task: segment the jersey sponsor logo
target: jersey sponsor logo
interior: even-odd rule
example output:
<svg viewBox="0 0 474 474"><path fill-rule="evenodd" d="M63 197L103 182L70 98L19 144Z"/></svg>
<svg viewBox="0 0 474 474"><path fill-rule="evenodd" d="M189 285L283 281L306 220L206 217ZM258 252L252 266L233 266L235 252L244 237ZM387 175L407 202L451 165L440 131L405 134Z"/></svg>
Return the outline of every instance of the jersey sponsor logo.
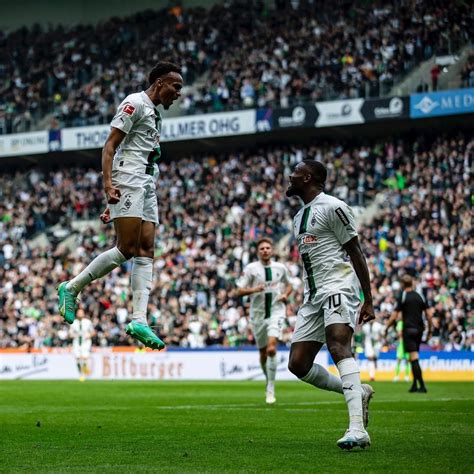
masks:
<svg viewBox="0 0 474 474"><path fill-rule="evenodd" d="M316 244L317 242L317 237L313 235L305 235L303 239L303 244Z"/></svg>
<svg viewBox="0 0 474 474"><path fill-rule="evenodd" d="M346 226L350 224L350 223L348 218L342 209L342 208L338 207L335 211L337 215L345 227Z"/></svg>
<svg viewBox="0 0 474 474"><path fill-rule="evenodd" d="M126 104L123 109L123 112L128 115L130 116L133 115L134 111L135 111L135 107L134 106L130 104Z"/></svg>

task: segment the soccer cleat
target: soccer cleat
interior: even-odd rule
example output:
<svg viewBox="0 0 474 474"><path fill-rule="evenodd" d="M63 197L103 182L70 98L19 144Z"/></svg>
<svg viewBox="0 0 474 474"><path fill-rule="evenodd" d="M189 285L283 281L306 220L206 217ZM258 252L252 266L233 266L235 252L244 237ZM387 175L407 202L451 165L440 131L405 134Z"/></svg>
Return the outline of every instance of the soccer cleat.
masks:
<svg viewBox="0 0 474 474"><path fill-rule="evenodd" d="M363 417L363 421L364 427L365 429L368 425L369 421L369 404L375 392L373 388L370 385L366 384L362 384L362 401Z"/></svg>
<svg viewBox="0 0 474 474"><path fill-rule="evenodd" d="M152 349L161 350L165 348L165 343L159 338L156 335L150 328L148 325L142 324L132 321L126 327L125 333L142 343L147 347Z"/></svg>
<svg viewBox="0 0 474 474"><path fill-rule="evenodd" d="M58 306L60 315L64 318L67 323L72 324L74 321L77 308L77 299L76 295L67 289L66 286L68 282L66 281L59 284L57 288L59 301Z"/></svg>
<svg viewBox="0 0 474 474"><path fill-rule="evenodd" d="M393 379L393 382L398 382L399 380L399 376L395 376Z"/></svg>
<svg viewBox="0 0 474 474"><path fill-rule="evenodd" d="M418 392L418 390L416 384L414 383L410 388L408 392L410 393L414 393Z"/></svg>
<svg viewBox="0 0 474 474"><path fill-rule="evenodd" d="M352 428L354 429L348 429L343 437L337 441L337 446L341 448L341 449L350 450L356 447L364 448L370 446L371 442L370 438L367 432L363 430Z"/></svg>
<svg viewBox="0 0 474 474"><path fill-rule="evenodd" d="M276 401L275 395L274 388L267 385L266 392L266 403L269 404L274 404Z"/></svg>
<svg viewBox="0 0 474 474"><path fill-rule="evenodd" d="M409 382L410 381L410 377L409 376L405 376L404 380L406 381L404 382Z"/></svg>
<svg viewBox="0 0 474 474"><path fill-rule="evenodd" d="M427 390L425 386L422 386L418 389L418 393L427 393Z"/></svg>

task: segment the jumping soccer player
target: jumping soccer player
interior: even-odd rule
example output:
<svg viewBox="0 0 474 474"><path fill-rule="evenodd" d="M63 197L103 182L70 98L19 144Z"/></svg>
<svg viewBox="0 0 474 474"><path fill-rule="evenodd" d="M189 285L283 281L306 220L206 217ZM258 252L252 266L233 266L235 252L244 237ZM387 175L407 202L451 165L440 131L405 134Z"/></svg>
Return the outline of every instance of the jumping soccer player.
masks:
<svg viewBox="0 0 474 474"><path fill-rule="evenodd" d="M113 220L117 238L116 246L98 256L78 275L69 281L61 282L58 287L59 312L69 324L73 323L77 307L76 297L86 285L104 276L127 260L133 258L131 281L133 306L132 321L127 325L126 332L146 346L158 350L163 349L165 345L147 325L147 306L152 284L155 227L158 222L158 210L156 192L156 179L158 175L157 161L161 153L159 140L161 131L161 116L157 106L161 105L167 110L180 95L183 84L180 67L170 62L160 62L151 71L149 77L149 88L145 91L129 95L124 99L111 123L111 131L103 149L102 158L103 183L108 206L105 214Z"/></svg>
<svg viewBox="0 0 474 474"><path fill-rule="evenodd" d="M349 428L337 444L341 449L364 448L370 445L370 438L365 428L368 423L368 404L374 392L370 385L361 384L359 367L351 351L351 343L360 303L360 288L363 293L364 299L359 316L359 323L369 322L375 318L368 270L365 258L359 244L352 211L344 202L323 192L327 174L325 166L315 160L305 160L297 164L289 178L290 182L285 195L301 197L304 205L294 218L294 234L297 241L304 269L305 288L303 305L299 308L290 351L289 370L303 381L319 388L344 394L349 413ZM341 378L331 374L323 367L313 362L325 341Z"/></svg>
<svg viewBox="0 0 474 474"><path fill-rule="evenodd" d="M244 268L243 274L237 283L236 296L251 296L250 320L256 343L260 353L260 363L266 379L266 404L275 404L275 382L277 367L277 348L278 340L281 339L282 327L285 317L285 305L292 290L292 286L289 281L289 274L285 265L272 260L273 252L273 245L271 239L263 238L257 242L257 253L260 261L251 263Z"/></svg>

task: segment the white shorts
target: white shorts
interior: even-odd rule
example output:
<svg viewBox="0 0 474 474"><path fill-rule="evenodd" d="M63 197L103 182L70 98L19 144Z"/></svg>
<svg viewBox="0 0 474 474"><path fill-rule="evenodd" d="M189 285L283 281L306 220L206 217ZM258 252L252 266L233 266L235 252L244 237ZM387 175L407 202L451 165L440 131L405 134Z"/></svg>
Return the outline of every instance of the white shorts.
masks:
<svg viewBox="0 0 474 474"><path fill-rule="evenodd" d="M144 221L158 223L158 207L155 182L152 176L144 174L140 175L130 173L120 170L112 170L112 184L118 188L121 192L120 201L116 204L109 204L110 212L110 216L112 220L118 217L139 217Z"/></svg>
<svg viewBox="0 0 474 474"><path fill-rule="evenodd" d="M80 344L74 340L73 345L73 352L75 357L78 358L88 358L90 357L92 341L88 340L90 341L85 341Z"/></svg>
<svg viewBox="0 0 474 474"><path fill-rule="evenodd" d="M276 337L279 341L282 337L283 324L285 319L285 311L272 311L271 317L266 319L262 316L259 315L251 319L250 323L252 331L253 332L257 348L261 349L267 346L268 342L268 337Z"/></svg>
<svg viewBox="0 0 474 474"><path fill-rule="evenodd" d="M324 343L326 342L325 328L333 324L348 324L353 330L356 325L360 300L356 292L353 292L353 296L347 293L336 293L332 295L323 296L315 301L304 303L298 310L296 323L292 339L292 343L308 341L314 341Z"/></svg>

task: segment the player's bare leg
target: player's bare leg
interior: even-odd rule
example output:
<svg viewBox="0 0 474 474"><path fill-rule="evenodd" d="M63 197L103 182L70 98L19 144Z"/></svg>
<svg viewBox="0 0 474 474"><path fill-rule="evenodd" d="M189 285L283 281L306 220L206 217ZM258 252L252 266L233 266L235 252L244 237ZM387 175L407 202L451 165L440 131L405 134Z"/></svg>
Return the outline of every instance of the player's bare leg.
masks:
<svg viewBox="0 0 474 474"><path fill-rule="evenodd" d="M74 321L77 308L77 295L89 284L93 281L104 276L136 254L138 247L141 224L141 219L133 217L122 217L114 219L114 223L117 237L117 245L99 255L78 275L69 281L60 283L58 287L59 307L59 312L70 325Z"/></svg>
<svg viewBox="0 0 474 474"><path fill-rule="evenodd" d="M343 394L341 379L328 372L325 368L318 364L313 361L324 343L313 341L294 342L291 346L289 360L289 370L301 380L316 387L325 390L332 391Z"/></svg>
<svg viewBox="0 0 474 474"><path fill-rule="evenodd" d="M259 348L259 359L261 368L267 382L268 379L266 363L267 365L267 348L266 346L262 348Z"/></svg>
<svg viewBox="0 0 474 474"><path fill-rule="evenodd" d="M364 395L364 391L360 379L360 373L358 365L353 356L351 349L351 344L353 332L352 328L348 325L344 324L333 324L326 327L326 337L328 349L338 369L342 382L342 388L348 409L350 422L349 427L345 434L337 443L340 448L349 450L356 446L363 448L370 445L370 438L364 427L363 399Z"/></svg>
<svg viewBox="0 0 474 474"><path fill-rule="evenodd" d="M149 296L152 286L155 227L154 222L141 221L138 233L137 246L133 260L131 280L132 292L132 303L133 309L132 322L127 325L126 333L138 340L148 347L160 350L165 347L164 342L158 338L148 325L147 320L147 311Z"/></svg>
<svg viewBox="0 0 474 474"><path fill-rule="evenodd" d="M265 351L266 363L267 384L266 385L266 404L272 404L276 402L275 393L275 384L277 365L276 353L277 351L277 338L270 336L268 339L268 343Z"/></svg>

